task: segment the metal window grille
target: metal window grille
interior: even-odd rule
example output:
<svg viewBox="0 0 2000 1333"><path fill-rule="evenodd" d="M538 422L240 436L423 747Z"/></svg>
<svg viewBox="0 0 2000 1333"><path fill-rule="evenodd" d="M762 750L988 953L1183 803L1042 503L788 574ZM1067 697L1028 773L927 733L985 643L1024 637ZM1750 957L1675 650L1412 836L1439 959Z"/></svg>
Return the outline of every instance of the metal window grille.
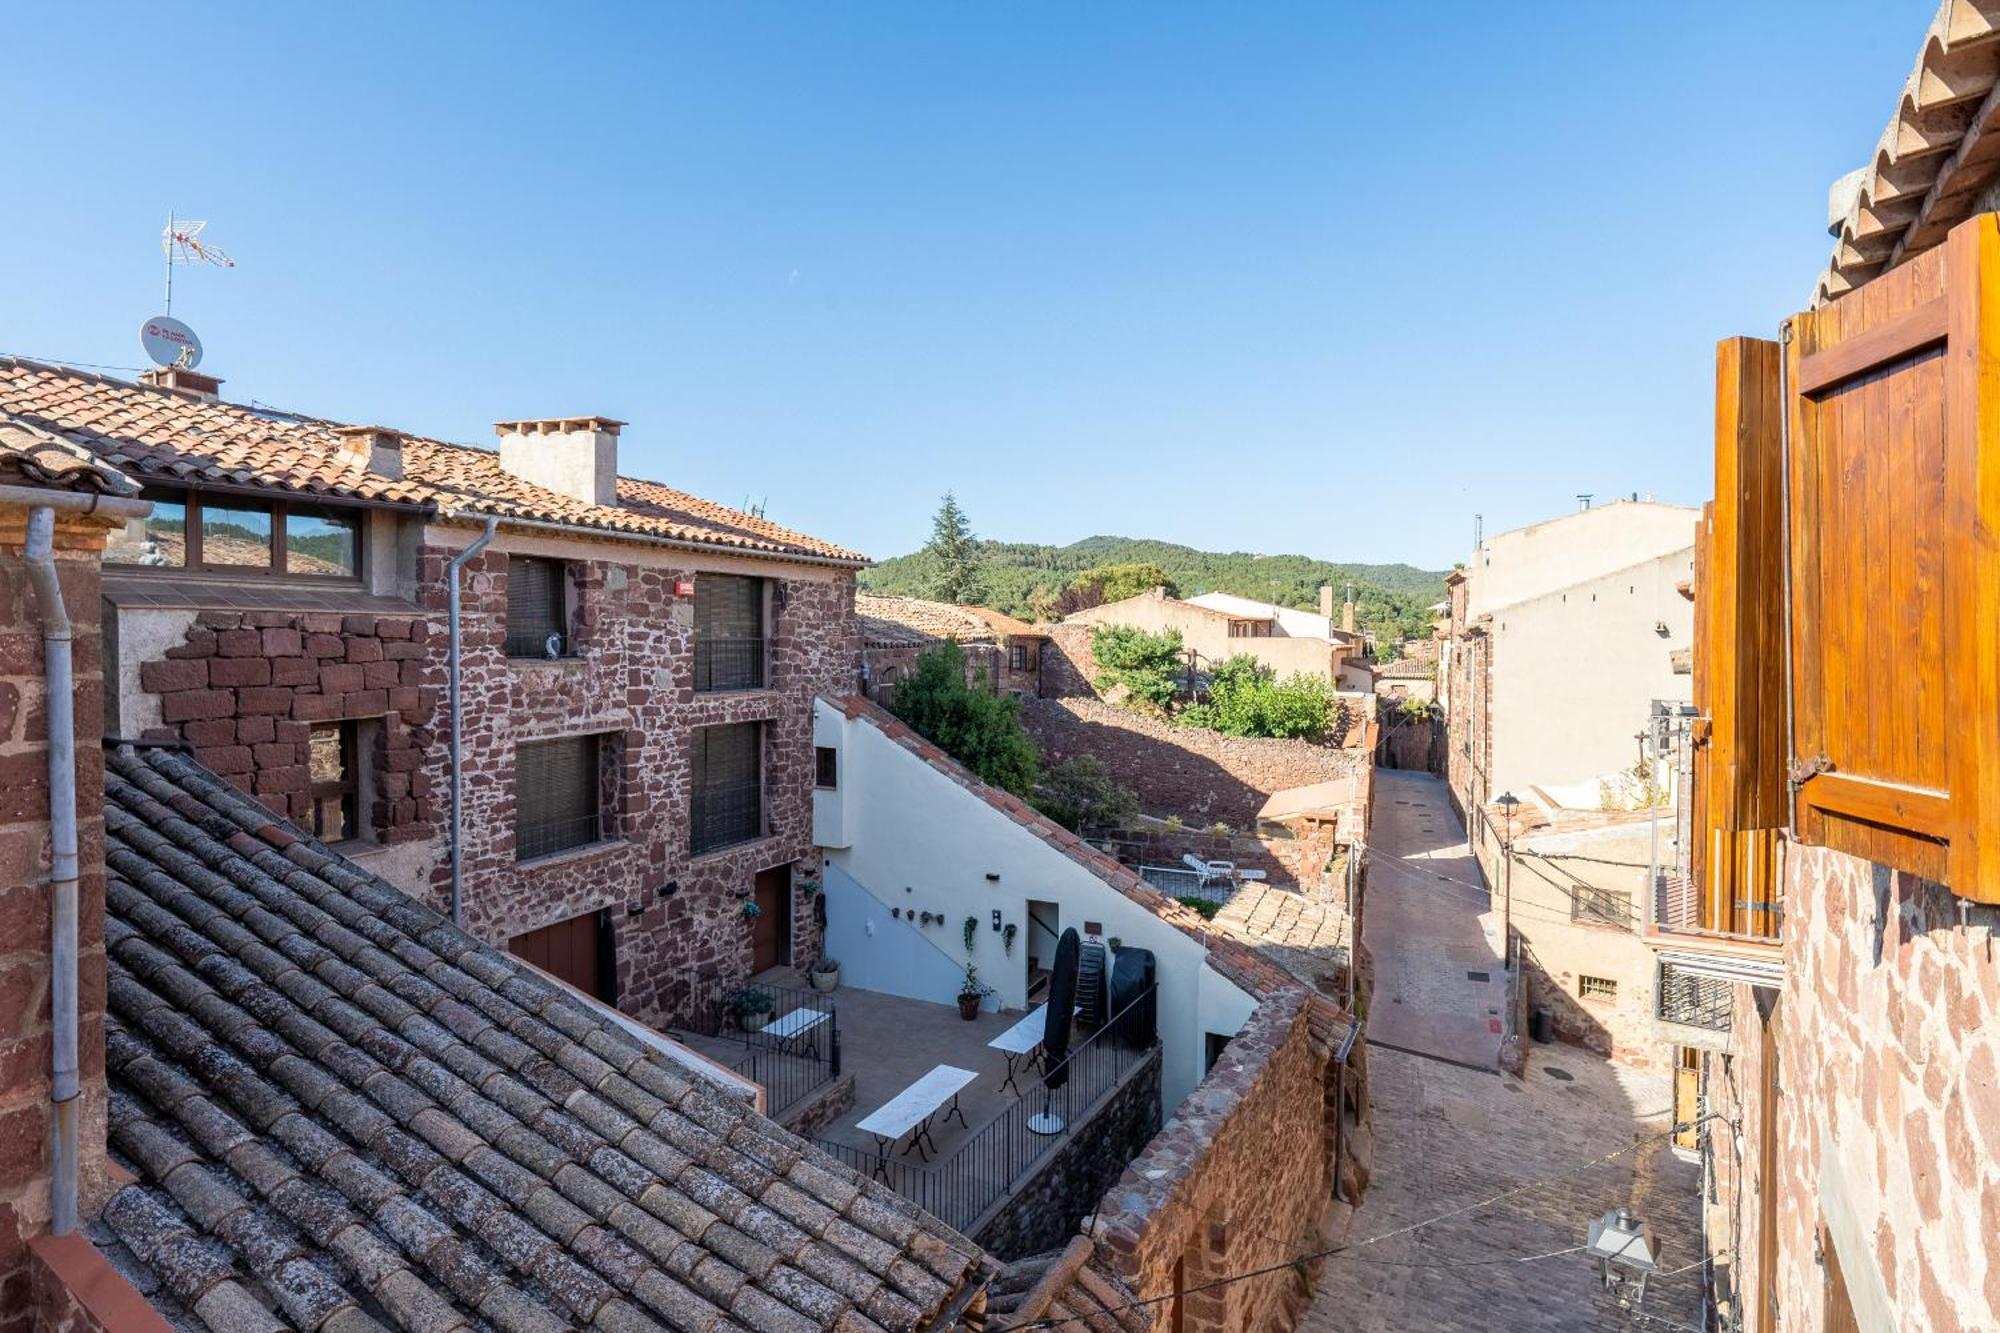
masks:
<svg viewBox="0 0 2000 1333"><path fill-rule="evenodd" d="M323 843L338 842L359 836L357 728L353 721L314 725L309 731L309 770L312 832Z"/></svg>
<svg viewBox="0 0 2000 1333"><path fill-rule="evenodd" d="M698 854L762 837L762 726L756 722L698 728L694 734L694 755L690 829L691 852Z"/></svg>
<svg viewBox="0 0 2000 1333"><path fill-rule="evenodd" d="M695 607L694 689L707 692L759 689L766 684L765 580L753 577L702 574L696 581Z"/></svg>
<svg viewBox="0 0 2000 1333"><path fill-rule="evenodd" d="M1728 983L1688 972L1675 965L1662 963L1657 988L1657 1016L1663 1021L1725 1032L1731 1028L1732 1010L1731 990Z"/></svg>
<svg viewBox="0 0 2000 1333"><path fill-rule="evenodd" d="M519 556L508 558L508 592L505 652L509 658L541 658L567 656L571 647L566 630L565 597L566 576L562 561Z"/></svg>
<svg viewBox="0 0 2000 1333"><path fill-rule="evenodd" d="M599 736L580 736L521 744L517 749L516 778L516 859L525 861L596 841L603 835L599 783Z"/></svg>
<svg viewBox="0 0 2000 1333"><path fill-rule="evenodd" d="M1628 926L1634 921L1633 896L1628 892L1605 889L1578 881L1573 887L1571 893L1571 915L1573 920Z"/></svg>
<svg viewBox="0 0 2000 1333"><path fill-rule="evenodd" d="M1618 987L1616 980L1586 975L1580 975L1578 983L1579 995L1586 998L1616 999Z"/></svg>

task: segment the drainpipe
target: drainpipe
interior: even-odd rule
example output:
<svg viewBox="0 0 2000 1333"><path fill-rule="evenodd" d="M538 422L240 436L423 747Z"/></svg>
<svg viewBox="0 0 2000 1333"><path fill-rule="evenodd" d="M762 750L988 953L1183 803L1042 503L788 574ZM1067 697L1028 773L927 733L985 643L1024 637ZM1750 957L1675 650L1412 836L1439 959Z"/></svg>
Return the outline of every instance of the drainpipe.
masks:
<svg viewBox="0 0 2000 1333"><path fill-rule="evenodd" d="M1779 375L1780 408L1779 419L1780 433L1781 581L1784 640L1782 654L1787 793L1786 840L1796 842L1798 797L1802 784L1798 776L1793 649L1794 612L1792 590L1792 554L1791 477L1793 441L1791 424L1793 408L1789 371L1789 357L1794 331L1789 319L1781 325Z"/></svg>
<svg viewBox="0 0 2000 1333"><path fill-rule="evenodd" d="M462 925L462 798L461 751L462 718L461 677L461 620L460 573L464 565L487 546L496 534L497 518L487 517L483 533L448 563L448 676L450 727L450 797L451 801L450 860L451 871L450 914L453 925Z"/></svg>
<svg viewBox="0 0 2000 1333"><path fill-rule="evenodd" d="M52 1029L52 1124L51 1233L65 1235L77 1227L79 1180L78 940L79 892L72 630L61 595L53 554L54 509L40 505L30 511L23 557L33 585L42 623L47 704L47 751L52 859L50 985Z"/></svg>

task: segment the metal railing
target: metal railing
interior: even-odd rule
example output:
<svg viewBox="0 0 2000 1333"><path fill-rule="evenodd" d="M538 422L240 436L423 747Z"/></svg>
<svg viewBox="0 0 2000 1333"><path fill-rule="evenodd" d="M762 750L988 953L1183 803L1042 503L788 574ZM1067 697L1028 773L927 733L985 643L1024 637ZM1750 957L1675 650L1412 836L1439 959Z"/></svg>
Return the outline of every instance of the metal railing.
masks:
<svg viewBox="0 0 2000 1333"><path fill-rule="evenodd" d="M697 855L758 838L763 835L763 789L760 782L696 786L691 801L690 850Z"/></svg>
<svg viewBox="0 0 2000 1333"><path fill-rule="evenodd" d="M1220 906L1226 905L1236 893L1239 886L1229 879L1202 875L1188 868L1139 865L1137 870L1143 880L1171 898L1194 898Z"/></svg>
<svg viewBox="0 0 2000 1333"><path fill-rule="evenodd" d="M669 1035L701 1039L710 1045L704 1052L767 1090L767 1114L775 1117L840 1077L842 1056L835 1006L820 992L756 982L729 981L720 977L698 976L670 983L663 1001ZM753 1031L738 1014L745 997L755 997L765 1021ZM793 1035L781 1036L768 1031L771 1025L794 1014L805 1014Z"/></svg>
<svg viewBox="0 0 2000 1333"><path fill-rule="evenodd" d="M1070 1051L1065 1061L1070 1075L1062 1089L1050 1090L1038 1080L993 1119L982 1125L947 1155L922 1165L909 1161L893 1146L885 1160L875 1150L821 1139L814 1144L861 1173L872 1176L956 1229L967 1231L1045 1161L1082 1126L1099 1101L1125 1083L1158 1045L1157 1037L1143 1044L1126 1039L1124 1034L1154 1000L1156 987L1148 987ZM1051 1135L1030 1130L1029 1120L1046 1112L1060 1118L1064 1127ZM1106 1188L1126 1162L1102 1161Z"/></svg>
<svg viewBox="0 0 2000 1333"><path fill-rule="evenodd" d="M694 689L698 692L717 692L761 689L765 687L768 655L767 641L761 638L701 638L698 634L694 649Z"/></svg>
<svg viewBox="0 0 2000 1333"><path fill-rule="evenodd" d="M599 841L604 837L604 822L600 812L584 816L560 819L519 820L516 826L516 861L529 861Z"/></svg>
<svg viewBox="0 0 2000 1333"><path fill-rule="evenodd" d="M1732 997L1730 984L1719 979L1693 974L1671 963L1660 964L1656 996L1656 1014L1661 1021L1725 1032L1730 1031L1732 1016Z"/></svg>
<svg viewBox="0 0 2000 1333"><path fill-rule="evenodd" d="M569 635L558 632L511 633L504 640L504 653L507 658L515 660L557 660L573 658L575 646Z"/></svg>

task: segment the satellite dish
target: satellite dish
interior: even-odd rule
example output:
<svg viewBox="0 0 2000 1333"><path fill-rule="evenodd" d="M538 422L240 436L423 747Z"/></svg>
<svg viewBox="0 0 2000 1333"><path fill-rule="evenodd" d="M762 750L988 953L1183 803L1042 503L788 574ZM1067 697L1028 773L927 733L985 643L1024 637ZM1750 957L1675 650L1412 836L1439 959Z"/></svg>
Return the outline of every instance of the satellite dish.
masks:
<svg viewBox="0 0 2000 1333"><path fill-rule="evenodd" d="M184 323L169 316L161 315L149 319L142 325L141 338L146 353L155 364L162 367L192 368L199 365L202 354L201 343L192 329Z"/></svg>

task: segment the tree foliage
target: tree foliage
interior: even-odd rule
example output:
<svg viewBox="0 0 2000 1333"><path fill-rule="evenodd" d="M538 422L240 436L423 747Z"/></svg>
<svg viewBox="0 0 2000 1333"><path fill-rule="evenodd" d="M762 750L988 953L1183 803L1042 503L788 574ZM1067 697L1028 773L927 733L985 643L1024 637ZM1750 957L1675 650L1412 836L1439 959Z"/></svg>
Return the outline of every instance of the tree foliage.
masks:
<svg viewBox="0 0 2000 1333"><path fill-rule="evenodd" d="M965 651L953 641L922 653L910 675L897 683L890 709L921 735L960 762L987 783L1026 798L1032 794L1039 776L1039 752L1019 720L1019 701L967 686Z"/></svg>
<svg viewBox="0 0 2000 1333"><path fill-rule="evenodd" d="M1162 712L1168 711L1175 697L1184 654L1183 640L1178 629L1155 633L1128 626L1107 625L1094 628L1091 646L1098 670L1094 683L1101 692L1123 688L1128 703Z"/></svg>
<svg viewBox="0 0 2000 1333"><path fill-rule="evenodd" d="M1107 766L1093 754L1078 754L1048 769L1037 790L1036 807L1070 830L1122 827L1131 823L1140 812L1136 793L1116 782Z"/></svg>
<svg viewBox="0 0 2000 1333"><path fill-rule="evenodd" d="M985 589L977 542L971 531L969 521L949 490L943 497L933 521L933 534L924 551L935 558L936 568L928 595L938 600L956 604L977 604L983 600Z"/></svg>
<svg viewBox="0 0 2000 1333"><path fill-rule="evenodd" d="M1328 682L1298 674L1282 682L1248 654L1231 657L1212 671L1206 699L1181 711L1180 722L1234 736L1325 739L1340 716L1341 705Z"/></svg>
<svg viewBox="0 0 2000 1333"><path fill-rule="evenodd" d="M1112 566L1151 565L1185 596L1218 590L1299 609L1317 610L1319 586L1355 584L1359 628L1388 644L1427 634L1432 620L1431 605L1444 599L1443 574L1400 564L1340 564L1304 556L1204 551L1167 542L1119 537L1094 537L1066 546L976 541L971 546L985 584L984 603L1012 615L1038 615L1037 598L1049 608L1083 575ZM934 596L941 563L928 547L921 551L882 562L861 574L862 590L883 595Z"/></svg>
<svg viewBox="0 0 2000 1333"><path fill-rule="evenodd" d="M1039 620L1058 620L1078 611L1144 594L1156 588L1164 588L1168 596L1180 597L1179 585L1167 572L1151 562L1102 565L1078 575L1052 597L1040 590L1031 595L1031 610Z"/></svg>

